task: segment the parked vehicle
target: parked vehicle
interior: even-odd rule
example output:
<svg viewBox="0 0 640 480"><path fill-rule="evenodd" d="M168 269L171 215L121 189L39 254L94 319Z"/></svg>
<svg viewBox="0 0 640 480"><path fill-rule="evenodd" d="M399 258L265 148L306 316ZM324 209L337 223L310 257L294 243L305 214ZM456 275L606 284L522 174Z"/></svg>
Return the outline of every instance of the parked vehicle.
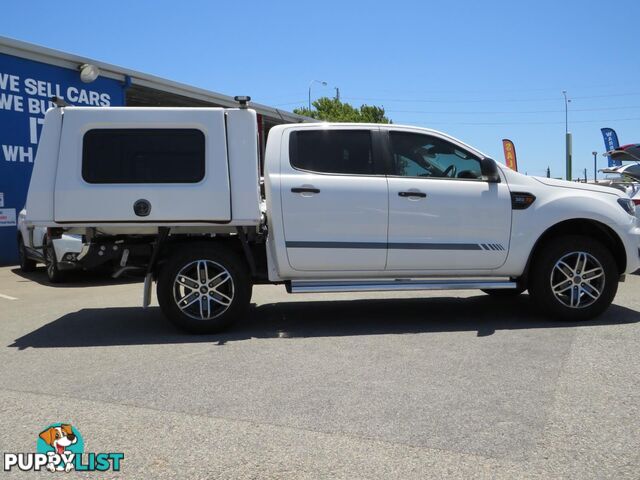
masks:
<svg viewBox="0 0 640 480"><path fill-rule="evenodd" d="M17 225L17 238L20 267L23 272L30 272L35 270L38 263L44 263L49 281L55 284L63 280L65 271L74 270L82 267L77 260L78 255L82 249L82 236L75 234L62 234L59 238L51 239L47 236L47 229L43 227L36 227L28 229L25 222L27 211L23 209L19 214Z"/></svg>
<svg viewBox="0 0 640 480"><path fill-rule="evenodd" d="M635 205L624 193L611 188L526 176L513 171L453 137L430 129L393 125L312 123L279 125L270 130L262 167L259 156L256 113L245 106L238 109L204 108L57 108L47 112L28 195L27 228L48 227L53 239L68 233L85 235L85 246L78 262L89 265L115 260L125 266L133 256L147 259L143 306L149 305L152 283L156 280L158 301L164 314L177 325L192 332L218 332L247 311L254 283L284 284L290 293L452 289L481 289L490 294L519 294L527 288L533 301L549 318L580 321L599 315L609 306L625 273L639 268L640 230L636 224ZM260 188L260 171L264 171L264 196Z"/></svg>
<svg viewBox="0 0 640 480"><path fill-rule="evenodd" d="M607 174L616 174L620 177L608 180L611 186L619 189L625 192L633 201L636 206L640 205L640 163L629 163L623 165L605 168L600 171ZM636 208L636 216L640 219L640 208Z"/></svg>

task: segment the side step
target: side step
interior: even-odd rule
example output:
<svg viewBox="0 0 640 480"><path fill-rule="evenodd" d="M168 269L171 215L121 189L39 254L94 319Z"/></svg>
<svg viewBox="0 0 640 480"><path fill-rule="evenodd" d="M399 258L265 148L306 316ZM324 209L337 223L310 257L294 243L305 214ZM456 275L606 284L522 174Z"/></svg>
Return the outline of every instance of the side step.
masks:
<svg viewBox="0 0 640 480"><path fill-rule="evenodd" d="M302 280L292 281L287 284L287 292L292 293L346 292L396 291L437 290L482 289L517 289L517 283L509 279L499 280L494 279L485 280L479 279L432 279L428 280L420 279L394 279L372 280Z"/></svg>

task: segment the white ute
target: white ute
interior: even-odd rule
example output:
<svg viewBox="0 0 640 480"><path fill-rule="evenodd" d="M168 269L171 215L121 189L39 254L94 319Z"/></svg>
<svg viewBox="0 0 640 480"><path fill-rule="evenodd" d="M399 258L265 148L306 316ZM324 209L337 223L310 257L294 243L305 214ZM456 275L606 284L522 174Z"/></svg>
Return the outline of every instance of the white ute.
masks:
<svg viewBox="0 0 640 480"><path fill-rule="evenodd" d="M83 235L84 247L77 260L91 267L114 259L123 269L133 259L147 269L143 304L149 305L152 282L157 281L157 298L164 315L180 327L193 332L218 332L248 310L253 284L284 284L290 293L450 289L479 289L494 295L516 295L528 289L534 304L551 319L585 320L600 314L611 304L623 275L639 268L640 229L636 225L633 202L616 189L526 176L507 169L473 148L443 133L421 128L393 125L312 123L281 125L270 130L262 165L259 154L256 114L241 101L241 108L55 108L47 112L28 195L27 228L48 227L53 239L66 233Z"/></svg>

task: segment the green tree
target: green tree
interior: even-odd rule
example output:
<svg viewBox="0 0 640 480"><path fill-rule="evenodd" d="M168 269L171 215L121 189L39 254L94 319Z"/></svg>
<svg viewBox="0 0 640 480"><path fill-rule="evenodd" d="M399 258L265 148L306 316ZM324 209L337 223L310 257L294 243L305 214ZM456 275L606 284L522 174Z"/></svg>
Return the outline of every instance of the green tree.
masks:
<svg viewBox="0 0 640 480"><path fill-rule="evenodd" d="M378 123L392 123L392 121L385 116L385 111L383 107L364 105L358 108L334 98L322 97L313 102L315 109L299 108L294 109L294 113L305 116L324 121L339 122Z"/></svg>

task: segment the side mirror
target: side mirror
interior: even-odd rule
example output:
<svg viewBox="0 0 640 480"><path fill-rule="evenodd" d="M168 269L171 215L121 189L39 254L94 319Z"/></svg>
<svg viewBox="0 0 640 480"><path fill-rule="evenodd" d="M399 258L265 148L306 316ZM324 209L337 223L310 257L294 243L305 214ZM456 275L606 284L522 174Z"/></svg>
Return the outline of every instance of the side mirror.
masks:
<svg viewBox="0 0 640 480"><path fill-rule="evenodd" d="M488 157L486 157L481 160L481 172L484 180L490 183L501 183L499 172L495 161Z"/></svg>

